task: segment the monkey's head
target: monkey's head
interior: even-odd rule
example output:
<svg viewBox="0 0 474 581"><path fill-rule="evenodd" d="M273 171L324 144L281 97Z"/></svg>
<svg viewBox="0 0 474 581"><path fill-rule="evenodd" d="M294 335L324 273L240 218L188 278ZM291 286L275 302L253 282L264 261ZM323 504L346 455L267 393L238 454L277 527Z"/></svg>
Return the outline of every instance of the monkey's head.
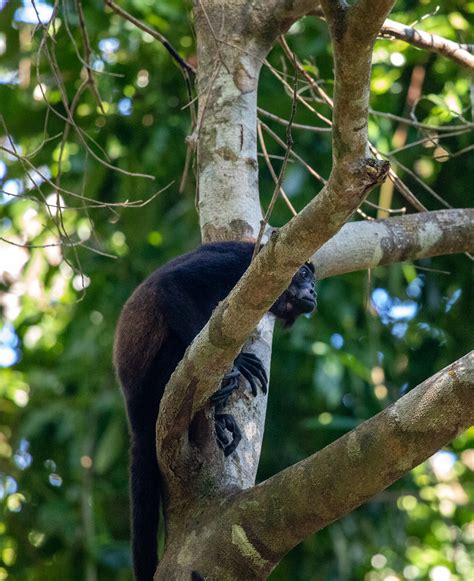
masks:
<svg viewBox="0 0 474 581"><path fill-rule="evenodd" d="M288 289L281 295L273 305L270 310L277 318L283 321L285 327L290 327L299 315L311 313L317 307L317 299L315 274L315 270L312 263L308 262L301 267L293 277Z"/></svg>

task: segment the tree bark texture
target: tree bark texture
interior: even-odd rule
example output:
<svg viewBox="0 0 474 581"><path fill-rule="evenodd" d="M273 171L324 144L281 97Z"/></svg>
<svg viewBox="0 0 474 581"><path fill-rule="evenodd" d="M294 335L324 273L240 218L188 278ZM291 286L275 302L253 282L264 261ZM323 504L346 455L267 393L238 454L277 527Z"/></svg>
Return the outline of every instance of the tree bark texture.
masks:
<svg viewBox="0 0 474 581"><path fill-rule="evenodd" d="M415 214L384 220L362 221L346 224L338 233L313 255L312 259L319 280L332 276L399 262L455 253L474 251L474 209L453 209Z"/></svg>

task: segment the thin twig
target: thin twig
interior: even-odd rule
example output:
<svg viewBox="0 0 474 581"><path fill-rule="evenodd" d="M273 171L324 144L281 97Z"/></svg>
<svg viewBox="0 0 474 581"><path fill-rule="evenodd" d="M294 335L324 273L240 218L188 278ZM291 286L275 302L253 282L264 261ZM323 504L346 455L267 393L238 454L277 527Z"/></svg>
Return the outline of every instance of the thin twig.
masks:
<svg viewBox="0 0 474 581"><path fill-rule="evenodd" d="M100 95L93 76L93 70L90 64L91 60L92 51L88 34L85 22L85 19L81 0L75 0L76 9L79 17L79 24L84 46L84 60L87 64L85 68L86 72L88 85L103 115L105 115L105 113Z"/></svg>
<svg viewBox="0 0 474 581"><path fill-rule="evenodd" d="M316 133L325 132L330 132L333 130L329 127L320 127L308 125L293 123L292 126L294 129L298 129L305 130L311 132L318 132ZM257 109L258 113L284 126L288 126L288 120L282 118L259 107Z"/></svg>
<svg viewBox="0 0 474 581"><path fill-rule="evenodd" d="M155 29L150 27L142 21L136 18L119 6L112 0L104 0L104 3L116 13L133 24L138 28L145 32L160 42L169 53L178 65L188 73L193 76L196 74L195 68L184 60L177 51L166 38L166 37Z"/></svg>
<svg viewBox="0 0 474 581"><path fill-rule="evenodd" d="M268 153L262 131L261 124L259 121L257 124L257 131L262 151L262 154L264 158L270 173L275 183L278 184L278 177L275 172L271 163L270 157L271 157ZM284 190L283 187L280 187L280 192L282 196L294 217L296 214L297 216L297 212L292 204ZM279 159L284 160L286 157L279 157Z"/></svg>
<svg viewBox="0 0 474 581"><path fill-rule="evenodd" d="M293 150L291 150L290 155L295 159L300 162L307 171L321 183L325 185L328 181L324 178L313 168L300 156ZM264 122L260 121L261 127L282 147L286 150L286 143L267 125Z"/></svg>
<svg viewBox="0 0 474 581"><path fill-rule="evenodd" d="M401 146L386 153L386 155L394 155L400 152L419 145L430 143L435 147L437 144L436 142L442 139L459 136L472 130L469 128L465 128L461 126L458 130L448 133L444 133L441 135L430 135L421 139Z"/></svg>
<svg viewBox="0 0 474 581"><path fill-rule="evenodd" d="M364 202L363 203L368 205L373 208L378 210L382 210L389 213L390 214L406 214L406 207L404 207L397 209L388 209L374 203L368 200L364 200Z"/></svg>
<svg viewBox="0 0 474 581"><path fill-rule="evenodd" d="M211 35L213 38L216 49L217 54L220 61L222 65L225 69L228 74L231 74L230 70L223 57L220 51L219 44L220 40L218 39L206 10L201 0L198 0L199 6L203 13L209 28ZM223 10L223 19L225 14Z"/></svg>
<svg viewBox="0 0 474 581"><path fill-rule="evenodd" d="M400 167L403 171L407 173L424 189L433 197L437 200L443 205L447 208L453 208L453 206L447 202L444 198L429 186L421 179L417 176L415 172L403 164L396 158L392 156L387 155L391 162Z"/></svg>
<svg viewBox="0 0 474 581"><path fill-rule="evenodd" d="M460 125L456 125L452 124L448 125L440 126L422 123L415 120L393 114L391 113L373 110L374 109L369 109L369 113L372 115L385 118L417 128L425 130L435 131L440 132L449 132L454 130L458 128L465 128L474 129L474 123L467 122Z"/></svg>
<svg viewBox="0 0 474 581"><path fill-rule="evenodd" d="M260 225L260 229L254 250L253 256L256 256L260 246L266 226L267 226L275 204L280 192L288 161L293 145L293 139L291 131L292 125L296 114L297 106L297 90L298 72L296 67L294 67L293 97L291 105L291 111L288 123L286 127L286 145L285 156L282 164L271 200L264 217Z"/></svg>

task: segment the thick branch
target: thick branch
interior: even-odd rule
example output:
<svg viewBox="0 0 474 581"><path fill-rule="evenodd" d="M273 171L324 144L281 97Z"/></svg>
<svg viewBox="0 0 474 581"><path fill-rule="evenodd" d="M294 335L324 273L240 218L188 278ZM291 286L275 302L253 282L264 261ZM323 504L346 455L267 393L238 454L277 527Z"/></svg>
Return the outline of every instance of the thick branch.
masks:
<svg viewBox="0 0 474 581"><path fill-rule="evenodd" d="M411 260L455 253L474 251L474 209L456 209L414 214L384 220L362 221L347 224L312 257L318 279L407 260Z"/></svg>
<svg viewBox="0 0 474 581"><path fill-rule="evenodd" d="M294 0L290 1L284 0L267 0L259 3L258 9L253 10L251 20L253 29L257 37L265 36L270 43L274 42L278 36L287 31L292 24L302 17L312 12L318 8L320 3L319 0ZM250 2L246 1L246 11Z"/></svg>
<svg viewBox="0 0 474 581"><path fill-rule="evenodd" d="M395 0L360 0L350 7L344 0L333 1L322 0L321 4L330 31L334 52L335 76L333 122L333 171L330 178L334 179L343 171L345 181L354 169L354 163L367 155L368 147L367 135L370 88L371 58L373 46L377 35Z"/></svg>
<svg viewBox="0 0 474 581"><path fill-rule="evenodd" d="M379 36L382 38L394 38L405 42L421 49L427 50L441 55L454 61L461 65L471 69L474 69L474 45L454 42L438 35L417 29L387 18L382 27ZM324 14L321 8L317 8L310 13L313 15L324 19Z"/></svg>
<svg viewBox="0 0 474 581"><path fill-rule="evenodd" d="M260 485L241 494L226 519L229 523L238 523L246 539L252 539L251 546L260 557L259 565L266 568L266 573L292 548L308 535L326 526L377 494L474 423L474 352L471 352L424 382L391 406L317 453L271 478Z"/></svg>
<svg viewBox="0 0 474 581"><path fill-rule="evenodd" d="M387 19L382 27L381 34L382 37L395 38L406 42L418 48L427 50L446 57L461 65L470 69L474 69L474 55L472 54L473 46L466 44L460 44L444 38L440 36L416 29L401 23Z"/></svg>

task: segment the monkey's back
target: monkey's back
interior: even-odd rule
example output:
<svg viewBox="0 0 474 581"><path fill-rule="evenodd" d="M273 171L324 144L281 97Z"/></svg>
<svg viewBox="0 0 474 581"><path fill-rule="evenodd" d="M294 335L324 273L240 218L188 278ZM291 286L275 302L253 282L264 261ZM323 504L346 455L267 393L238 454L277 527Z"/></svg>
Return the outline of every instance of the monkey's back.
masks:
<svg viewBox="0 0 474 581"><path fill-rule="evenodd" d="M124 306L120 315L116 330L114 345L114 365L126 397L133 396L133 392L143 383L146 375L152 364L153 360L160 349L168 333L167 327L163 311L159 305L159 287L151 283L149 278L137 287Z"/></svg>

